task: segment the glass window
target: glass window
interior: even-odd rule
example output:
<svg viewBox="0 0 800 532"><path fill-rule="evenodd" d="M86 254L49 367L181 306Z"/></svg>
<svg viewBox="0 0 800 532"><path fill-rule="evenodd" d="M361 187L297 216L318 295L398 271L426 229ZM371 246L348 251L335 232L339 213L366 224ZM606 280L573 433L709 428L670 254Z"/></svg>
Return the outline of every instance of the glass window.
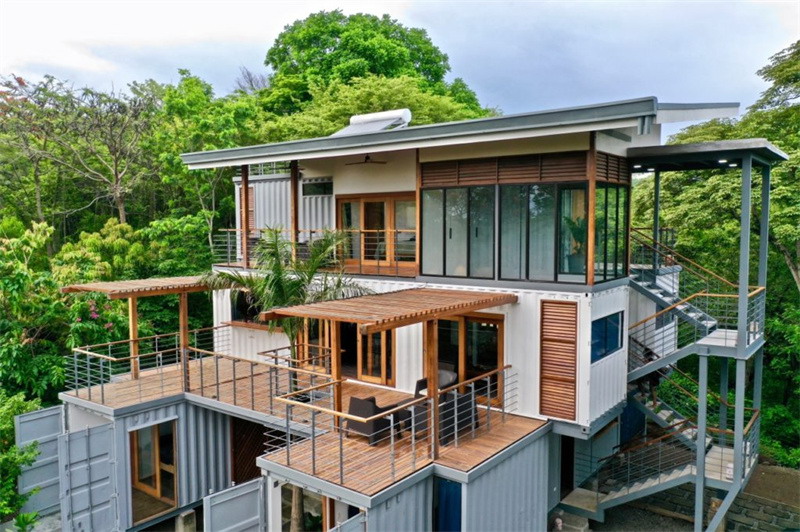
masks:
<svg viewBox="0 0 800 532"><path fill-rule="evenodd" d="M525 254L527 233L526 218L528 214L527 207L529 186L500 186L500 278L505 279L524 279L526 274Z"/></svg>
<svg viewBox="0 0 800 532"><path fill-rule="evenodd" d="M333 195L333 186L332 182L313 182L311 183L303 183L302 188L303 196L324 195Z"/></svg>
<svg viewBox="0 0 800 532"><path fill-rule="evenodd" d="M395 227L396 231L395 246L395 259L398 261L408 261L412 262L416 260L416 204L415 200L397 200L395 203Z"/></svg>
<svg viewBox="0 0 800 532"><path fill-rule="evenodd" d="M445 190L445 275L463 277L467 276L467 208L467 188L456 188Z"/></svg>
<svg viewBox="0 0 800 532"><path fill-rule="evenodd" d="M591 363L595 362L617 351L622 347L623 337L623 332L622 328L623 322L623 312L620 312L592 321L591 352Z"/></svg>
<svg viewBox="0 0 800 532"><path fill-rule="evenodd" d="M555 221L555 185L533 185L530 187L529 206L530 227L529 232L529 267L528 278L532 280L541 280L550 281L554 280L555 266L555 236L556 232Z"/></svg>
<svg viewBox="0 0 800 532"><path fill-rule="evenodd" d="M469 277L494 278L494 233L495 199L494 187L475 187L469 189Z"/></svg>
<svg viewBox="0 0 800 532"><path fill-rule="evenodd" d="M349 201L341 203L341 228L348 233L347 248L345 252L346 257L352 259L360 259L361 253L361 241L359 231L361 229L360 212L360 201Z"/></svg>
<svg viewBox="0 0 800 532"><path fill-rule="evenodd" d="M625 266L627 258L627 215L628 187L599 183L597 189L595 212L595 237L596 241L595 254L595 281L600 282L625 276Z"/></svg>
<svg viewBox="0 0 800 532"><path fill-rule="evenodd" d="M560 214L559 265L559 281L576 282L584 282L586 269L586 235L587 231L586 208L586 193L584 188L563 187L560 191Z"/></svg>
<svg viewBox="0 0 800 532"><path fill-rule="evenodd" d="M429 275L442 275L444 271L444 248L443 244L444 204L443 200L444 196L444 190L422 190L422 237L423 241L422 254L422 273Z"/></svg>

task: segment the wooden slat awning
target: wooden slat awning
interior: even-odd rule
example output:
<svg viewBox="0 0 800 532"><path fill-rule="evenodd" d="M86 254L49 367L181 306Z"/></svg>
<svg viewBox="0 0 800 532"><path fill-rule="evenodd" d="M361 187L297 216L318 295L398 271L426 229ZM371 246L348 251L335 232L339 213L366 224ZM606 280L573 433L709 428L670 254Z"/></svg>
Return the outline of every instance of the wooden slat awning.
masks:
<svg viewBox="0 0 800 532"><path fill-rule="evenodd" d="M274 309L260 313L262 320L270 320L283 317L297 317L339 321L359 324L361 334L366 334L460 314L471 312L517 302L517 296L513 293L423 288L416 288L406 290L376 294Z"/></svg>
<svg viewBox="0 0 800 532"><path fill-rule="evenodd" d="M62 293L95 292L106 294L112 299L121 299L133 297L140 297L197 292L208 290L208 286L202 280L201 276L188 276L184 277L155 278L147 279L97 282L72 285L60 288Z"/></svg>

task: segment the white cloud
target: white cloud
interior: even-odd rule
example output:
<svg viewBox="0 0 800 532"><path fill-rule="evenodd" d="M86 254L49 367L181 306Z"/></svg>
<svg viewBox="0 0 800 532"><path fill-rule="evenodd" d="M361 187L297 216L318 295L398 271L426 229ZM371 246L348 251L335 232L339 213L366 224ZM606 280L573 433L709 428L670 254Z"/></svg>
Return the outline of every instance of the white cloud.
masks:
<svg viewBox="0 0 800 532"><path fill-rule="evenodd" d="M317 0L304 2L237 0L223 1L195 0L0 0L0 74L45 69L49 67L93 72L114 70L122 66L94 53L94 49L102 47L165 47L198 43L258 43L267 48L285 25L319 10L340 8L347 13L364 12L379 14L387 12L396 17L402 16L408 2L378 2L372 1L334 2Z"/></svg>

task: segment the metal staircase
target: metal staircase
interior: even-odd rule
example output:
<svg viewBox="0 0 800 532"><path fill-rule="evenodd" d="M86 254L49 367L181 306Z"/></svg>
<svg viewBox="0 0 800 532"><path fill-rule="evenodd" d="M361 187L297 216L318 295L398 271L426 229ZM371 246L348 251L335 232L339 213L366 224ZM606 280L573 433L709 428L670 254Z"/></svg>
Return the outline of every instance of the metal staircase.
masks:
<svg viewBox="0 0 800 532"><path fill-rule="evenodd" d="M587 474L579 475L581 482L559 505L566 511L589 518L602 521L605 510L687 482L696 482L698 454L702 448L706 481L730 482L733 436L731 415L735 409L726 399L710 392L706 431L701 434L696 423L699 399L691 389L700 385L674 365L681 359L711 345L724 347L735 337L738 320L738 286L693 262L662 243L656 242L641 230L633 229L631 236L630 287L653 305L656 312L629 327L628 358L629 399L652 423L654 430L603 458L576 456L576 471L580 465ZM746 461L752 465L757 457L759 411L746 407L746 416L744 433ZM748 343L763 331L763 289L755 289L748 297L748 320L754 333L748 336ZM666 379L677 394L667 401L651 392Z"/></svg>

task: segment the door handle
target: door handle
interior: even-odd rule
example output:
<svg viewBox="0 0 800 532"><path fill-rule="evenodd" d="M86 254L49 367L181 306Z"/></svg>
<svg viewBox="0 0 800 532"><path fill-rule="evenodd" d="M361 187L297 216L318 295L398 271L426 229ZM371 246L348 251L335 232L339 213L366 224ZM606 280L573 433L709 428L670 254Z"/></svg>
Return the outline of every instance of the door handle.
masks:
<svg viewBox="0 0 800 532"><path fill-rule="evenodd" d="M452 239L452 228L449 228L449 234L448 238L451 239Z"/></svg>

